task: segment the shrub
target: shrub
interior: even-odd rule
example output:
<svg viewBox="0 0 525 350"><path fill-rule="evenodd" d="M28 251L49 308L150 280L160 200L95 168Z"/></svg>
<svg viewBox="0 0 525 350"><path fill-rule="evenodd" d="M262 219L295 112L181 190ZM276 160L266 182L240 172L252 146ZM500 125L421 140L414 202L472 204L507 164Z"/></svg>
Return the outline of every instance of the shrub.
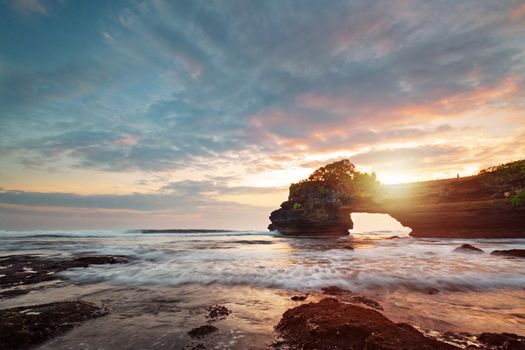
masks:
<svg viewBox="0 0 525 350"><path fill-rule="evenodd" d="M520 191L513 195L510 200L511 200L512 205L515 207L521 206L525 204L525 191Z"/></svg>
<svg viewBox="0 0 525 350"><path fill-rule="evenodd" d="M293 209L297 209L296 210L301 208L301 204L296 202L293 204Z"/></svg>

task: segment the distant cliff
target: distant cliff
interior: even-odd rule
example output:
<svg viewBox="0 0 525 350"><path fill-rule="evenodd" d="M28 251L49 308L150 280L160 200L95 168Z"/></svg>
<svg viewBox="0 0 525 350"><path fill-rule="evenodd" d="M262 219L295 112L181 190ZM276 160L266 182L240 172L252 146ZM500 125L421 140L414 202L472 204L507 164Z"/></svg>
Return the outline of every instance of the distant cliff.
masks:
<svg viewBox="0 0 525 350"><path fill-rule="evenodd" d="M328 181L330 171L342 164L338 162L316 170L318 174L324 173L325 178L313 175L308 179L291 186L288 200L282 203L281 208L273 212L270 217L272 223L269 228L289 235L347 235L353 224L349 216L353 212L385 213L390 215L412 230L411 235L419 237L510 238L525 237L525 160L522 160L482 170L478 175L460 178L382 186L377 183L374 176L357 172L351 163L347 161L343 176L335 176Z"/></svg>
<svg viewBox="0 0 525 350"><path fill-rule="evenodd" d="M477 238L505 237L510 238L525 237L525 160L485 169L475 176L397 185L384 186L386 199L379 210L389 214L406 226L412 229L411 236L424 237L454 237Z"/></svg>

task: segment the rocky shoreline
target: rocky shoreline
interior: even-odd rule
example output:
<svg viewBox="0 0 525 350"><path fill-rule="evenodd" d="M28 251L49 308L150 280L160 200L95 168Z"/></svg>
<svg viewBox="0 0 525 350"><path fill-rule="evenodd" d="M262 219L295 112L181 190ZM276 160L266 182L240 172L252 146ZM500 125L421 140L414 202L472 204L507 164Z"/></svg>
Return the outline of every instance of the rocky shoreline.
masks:
<svg viewBox="0 0 525 350"><path fill-rule="evenodd" d="M0 289L5 289L0 292L0 298L21 295L28 293L32 289L28 288L20 288L27 285L31 285L43 282L47 282L60 279L58 273L73 268L84 268L92 265L115 264L126 263L130 261L128 257L120 256L86 255L88 254L66 258L60 258L44 257L36 255L12 255L0 257L0 263L3 267L0 271L2 272L0 276Z"/></svg>
<svg viewBox="0 0 525 350"><path fill-rule="evenodd" d="M456 349L483 350L525 350L525 337L508 333L484 333L477 335L465 333L447 333L439 337L425 334L410 324L404 323L395 323L373 308L364 306L330 297L322 299L317 302L306 303L286 311L275 328L279 336L270 347L277 350L285 349L292 350L343 350L347 349L360 350L452 350ZM343 290L338 295L345 294Z"/></svg>
<svg viewBox="0 0 525 350"><path fill-rule="evenodd" d="M0 348L4 349L19 350L28 349L43 342L66 332L83 322L92 319L104 316L110 312L105 306L99 305L80 300L67 301L37 305L26 306L8 309L0 310Z"/></svg>
<svg viewBox="0 0 525 350"><path fill-rule="evenodd" d="M85 321L103 316L109 313L109 309L103 305L99 305L81 300L67 300L65 301L4 309L0 309L0 349L27 349L66 332ZM43 257L36 255L8 255L0 258L0 262L2 266L0 278L0 299L11 298L27 294L32 291L33 286L42 283L61 279L57 273L73 268L84 268L92 265L115 264L126 263L130 260L124 256L84 255L62 258Z"/></svg>
<svg viewBox="0 0 525 350"><path fill-rule="evenodd" d="M322 290L288 296L293 306L283 313L281 319L275 325L275 333L267 335L267 350L336 350L340 349L371 350L451 350L455 349L484 350L525 350L525 337L509 333L487 333L477 334L452 332L442 333L423 330L412 324L395 322L385 316L383 306L372 298L335 286L326 286ZM109 315L113 311L103 304L79 300L67 300L37 305L19 306L0 310L0 349L29 349L68 332L86 322ZM227 323L230 316L236 317L235 311L224 305L214 304L194 311L201 319L201 323L186 331L187 337L180 346L185 350L203 350L216 348L215 342L230 331ZM91 264L124 263L128 260L122 256L88 256L65 258L45 258L38 256L17 255L3 258L4 265L8 260L15 272L29 266L40 274L45 272L62 271L67 267L83 268ZM41 279L28 280L22 272L9 278L9 282L4 281L4 285L30 287L32 283ZM461 246L457 253L482 253L472 246Z"/></svg>

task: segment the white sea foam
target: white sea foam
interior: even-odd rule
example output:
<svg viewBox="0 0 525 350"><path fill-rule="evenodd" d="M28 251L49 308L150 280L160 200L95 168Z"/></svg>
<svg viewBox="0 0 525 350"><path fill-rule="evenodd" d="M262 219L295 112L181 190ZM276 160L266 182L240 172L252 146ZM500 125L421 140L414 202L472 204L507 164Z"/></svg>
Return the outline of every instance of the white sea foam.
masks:
<svg viewBox="0 0 525 350"><path fill-rule="evenodd" d="M488 254L469 254L453 252L454 248L468 241L462 240L424 239L407 238L397 239L378 239L378 234L355 235L350 239L303 239L282 237L272 233L236 232L176 234L147 234L107 231L67 233L60 233L54 237L26 232L0 241L0 252L4 254L15 253L68 254L85 253L129 256L133 258L129 264L100 266L72 270L62 273L65 277L82 282L100 282L131 285L178 285L192 283L242 284L303 290L320 288L330 285L357 290L380 288L407 288L421 290L432 288L443 290L486 290L502 288L524 289L525 283L525 272L523 260L505 258ZM496 249L525 249L525 240L476 240L469 242L489 252ZM392 236L395 232L380 232L387 237ZM346 249L350 243L355 250Z"/></svg>

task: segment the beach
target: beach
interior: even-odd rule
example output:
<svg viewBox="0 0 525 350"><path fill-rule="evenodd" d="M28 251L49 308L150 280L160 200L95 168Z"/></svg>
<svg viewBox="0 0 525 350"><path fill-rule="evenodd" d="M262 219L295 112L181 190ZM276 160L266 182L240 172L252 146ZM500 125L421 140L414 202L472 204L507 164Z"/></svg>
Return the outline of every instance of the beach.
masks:
<svg viewBox="0 0 525 350"><path fill-rule="evenodd" d="M129 261L125 263L93 265L66 269L57 273L58 279L12 287L5 290L31 290L28 294L0 299L0 309L72 300L82 300L106 306L109 314L85 322L39 345L36 349L183 349L201 345L211 349L267 349L278 337L274 329L285 311L301 304L318 301L327 296L322 288L335 287L378 302L384 315L395 322L407 322L426 334L501 332L525 334L525 274L522 260L488 254L494 250L525 249L525 240L517 239L470 240L412 238L405 232L388 231L355 233L344 238L290 238L271 232L239 232L144 233L127 231L13 232L3 231L0 246L0 256L35 255L45 258L62 259L82 255L125 256ZM232 313L212 324L218 330L201 338L190 337L187 333L192 329L207 324L206 308L214 305L223 305ZM453 250L464 243L469 243L483 250L484 254L473 254ZM305 300L291 300L296 295L306 296Z"/></svg>

